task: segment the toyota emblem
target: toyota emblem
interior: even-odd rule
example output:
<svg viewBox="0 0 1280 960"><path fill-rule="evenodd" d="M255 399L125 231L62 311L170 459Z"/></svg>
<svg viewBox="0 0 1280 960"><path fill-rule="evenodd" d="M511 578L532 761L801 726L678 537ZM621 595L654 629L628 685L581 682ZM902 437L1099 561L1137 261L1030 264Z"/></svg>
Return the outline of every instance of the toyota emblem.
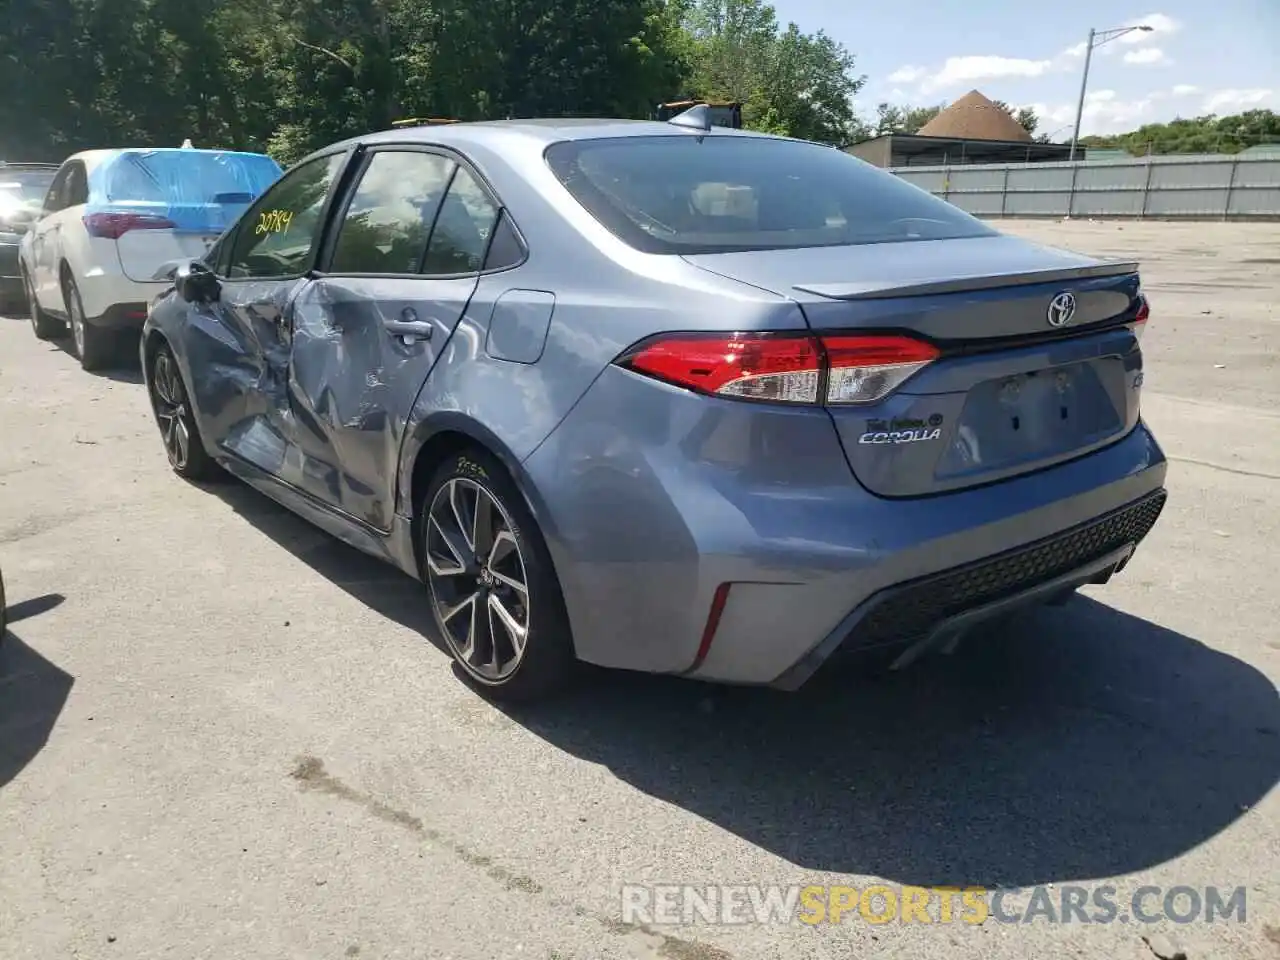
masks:
<svg viewBox="0 0 1280 960"><path fill-rule="evenodd" d="M1077 307L1076 299L1073 293L1065 291L1055 296L1050 302L1047 313L1047 319L1049 324L1054 327L1061 327L1067 325L1073 318Z"/></svg>

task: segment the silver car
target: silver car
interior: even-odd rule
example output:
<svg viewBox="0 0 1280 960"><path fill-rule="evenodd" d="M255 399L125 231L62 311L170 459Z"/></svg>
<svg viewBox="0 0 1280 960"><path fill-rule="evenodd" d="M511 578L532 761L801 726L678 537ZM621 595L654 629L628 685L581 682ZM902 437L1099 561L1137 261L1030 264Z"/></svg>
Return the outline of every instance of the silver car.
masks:
<svg viewBox="0 0 1280 960"><path fill-rule="evenodd" d="M1023 604L1058 602L1122 569L1164 504L1165 456L1140 418L1141 336L1149 311L1135 263L1102 261L1010 238L927 193L840 151L809 143L710 126L695 114L666 123L593 120L506 121L392 130L333 145L294 165L199 262L183 263L149 313L141 349L147 387L172 468L193 480L229 471L336 536L420 578L446 644L470 680L498 696L534 698L560 688L578 662L725 682L797 688L830 659L889 649L899 665Z"/></svg>

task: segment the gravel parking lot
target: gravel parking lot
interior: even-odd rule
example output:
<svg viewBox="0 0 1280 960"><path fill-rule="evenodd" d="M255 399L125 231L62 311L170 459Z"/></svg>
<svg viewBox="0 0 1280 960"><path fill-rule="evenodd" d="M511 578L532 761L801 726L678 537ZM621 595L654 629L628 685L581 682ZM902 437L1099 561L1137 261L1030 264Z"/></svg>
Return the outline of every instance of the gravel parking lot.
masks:
<svg viewBox="0 0 1280 960"><path fill-rule="evenodd" d="M455 680L416 583L334 541L243 486L197 489L170 474L135 370L86 375L63 349L36 341L25 318L0 320L0 559L14 622L0 650L0 951L7 960L373 958L743 960L747 958L1150 958L1177 946L1191 958L1280 958L1280 595L1275 580L1280 539L1280 225L1008 222L1003 229L1080 251L1140 258L1152 306L1144 412L1170 455L1170 504L1156 530L1118 581L884 682L839 678L794 695L714 688L659 678L595 674L579 697L537 710L499 710ZM1247 890L1245 923L868 923L854 911L840 924L623 924L622 884L1016 886L1113 883L1121 896L1144 885Z"/></svg>

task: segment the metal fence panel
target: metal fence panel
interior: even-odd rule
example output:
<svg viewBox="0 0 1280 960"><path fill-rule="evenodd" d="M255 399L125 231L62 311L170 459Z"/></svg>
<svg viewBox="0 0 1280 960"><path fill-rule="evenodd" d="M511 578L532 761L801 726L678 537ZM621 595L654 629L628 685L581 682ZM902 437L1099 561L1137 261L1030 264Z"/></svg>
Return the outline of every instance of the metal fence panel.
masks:
<svg viewBox="0 0 1280 960"><path fill-rule="evenodd" d="M893 168L891 172L973 214L984 217L1141 217L1207 219L1280 218L1280 156L1181 155L1127 159L1087 160L1073 163L1005 164Z"/></svg>

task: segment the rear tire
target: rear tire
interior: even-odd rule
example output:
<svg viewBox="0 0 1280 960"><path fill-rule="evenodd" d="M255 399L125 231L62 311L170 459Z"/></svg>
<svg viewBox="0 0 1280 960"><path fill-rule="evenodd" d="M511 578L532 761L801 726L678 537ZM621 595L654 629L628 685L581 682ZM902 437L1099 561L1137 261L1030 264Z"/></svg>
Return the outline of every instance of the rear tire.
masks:
<svg viewBox="0 0 1280 960"><path fill-rule="evenodd" d="M462 675L473 686L495 700L526 702L549 698L569 686L577 667L563 596L544 540L518 488L497 459L480 448L470 448L449 457L433 475L423 499L418 527L422 571L436 623Z"/></svg>
<svg viewBox="0 0 1280 960"><path fill-rule="evenodd" d="M66 335L66 325L50 315L40 307L30 278L24 272L23 279L29 316L35 337L43 342L58 339Z"/></svg>
<svg viewBox="0 0 1280 960"><path fill-rule="evenodd" d="M82 301L73 278L66 276L63 281L64 298L71 327L73 347L83 369L87 371L98 371L109 365L113 358L115 342L112 331L95 326L86 320Z"/></svg>
<svg viewBox="0 0 1280 960"><path fill-rule="evenodd" d="M207 481L221 478L221 469L205 450L202 438L180 369L170 347L166 344L160 344L151 359L147 378L150 400L167 457L174 472L185 479L193 481Z"/></svg>

